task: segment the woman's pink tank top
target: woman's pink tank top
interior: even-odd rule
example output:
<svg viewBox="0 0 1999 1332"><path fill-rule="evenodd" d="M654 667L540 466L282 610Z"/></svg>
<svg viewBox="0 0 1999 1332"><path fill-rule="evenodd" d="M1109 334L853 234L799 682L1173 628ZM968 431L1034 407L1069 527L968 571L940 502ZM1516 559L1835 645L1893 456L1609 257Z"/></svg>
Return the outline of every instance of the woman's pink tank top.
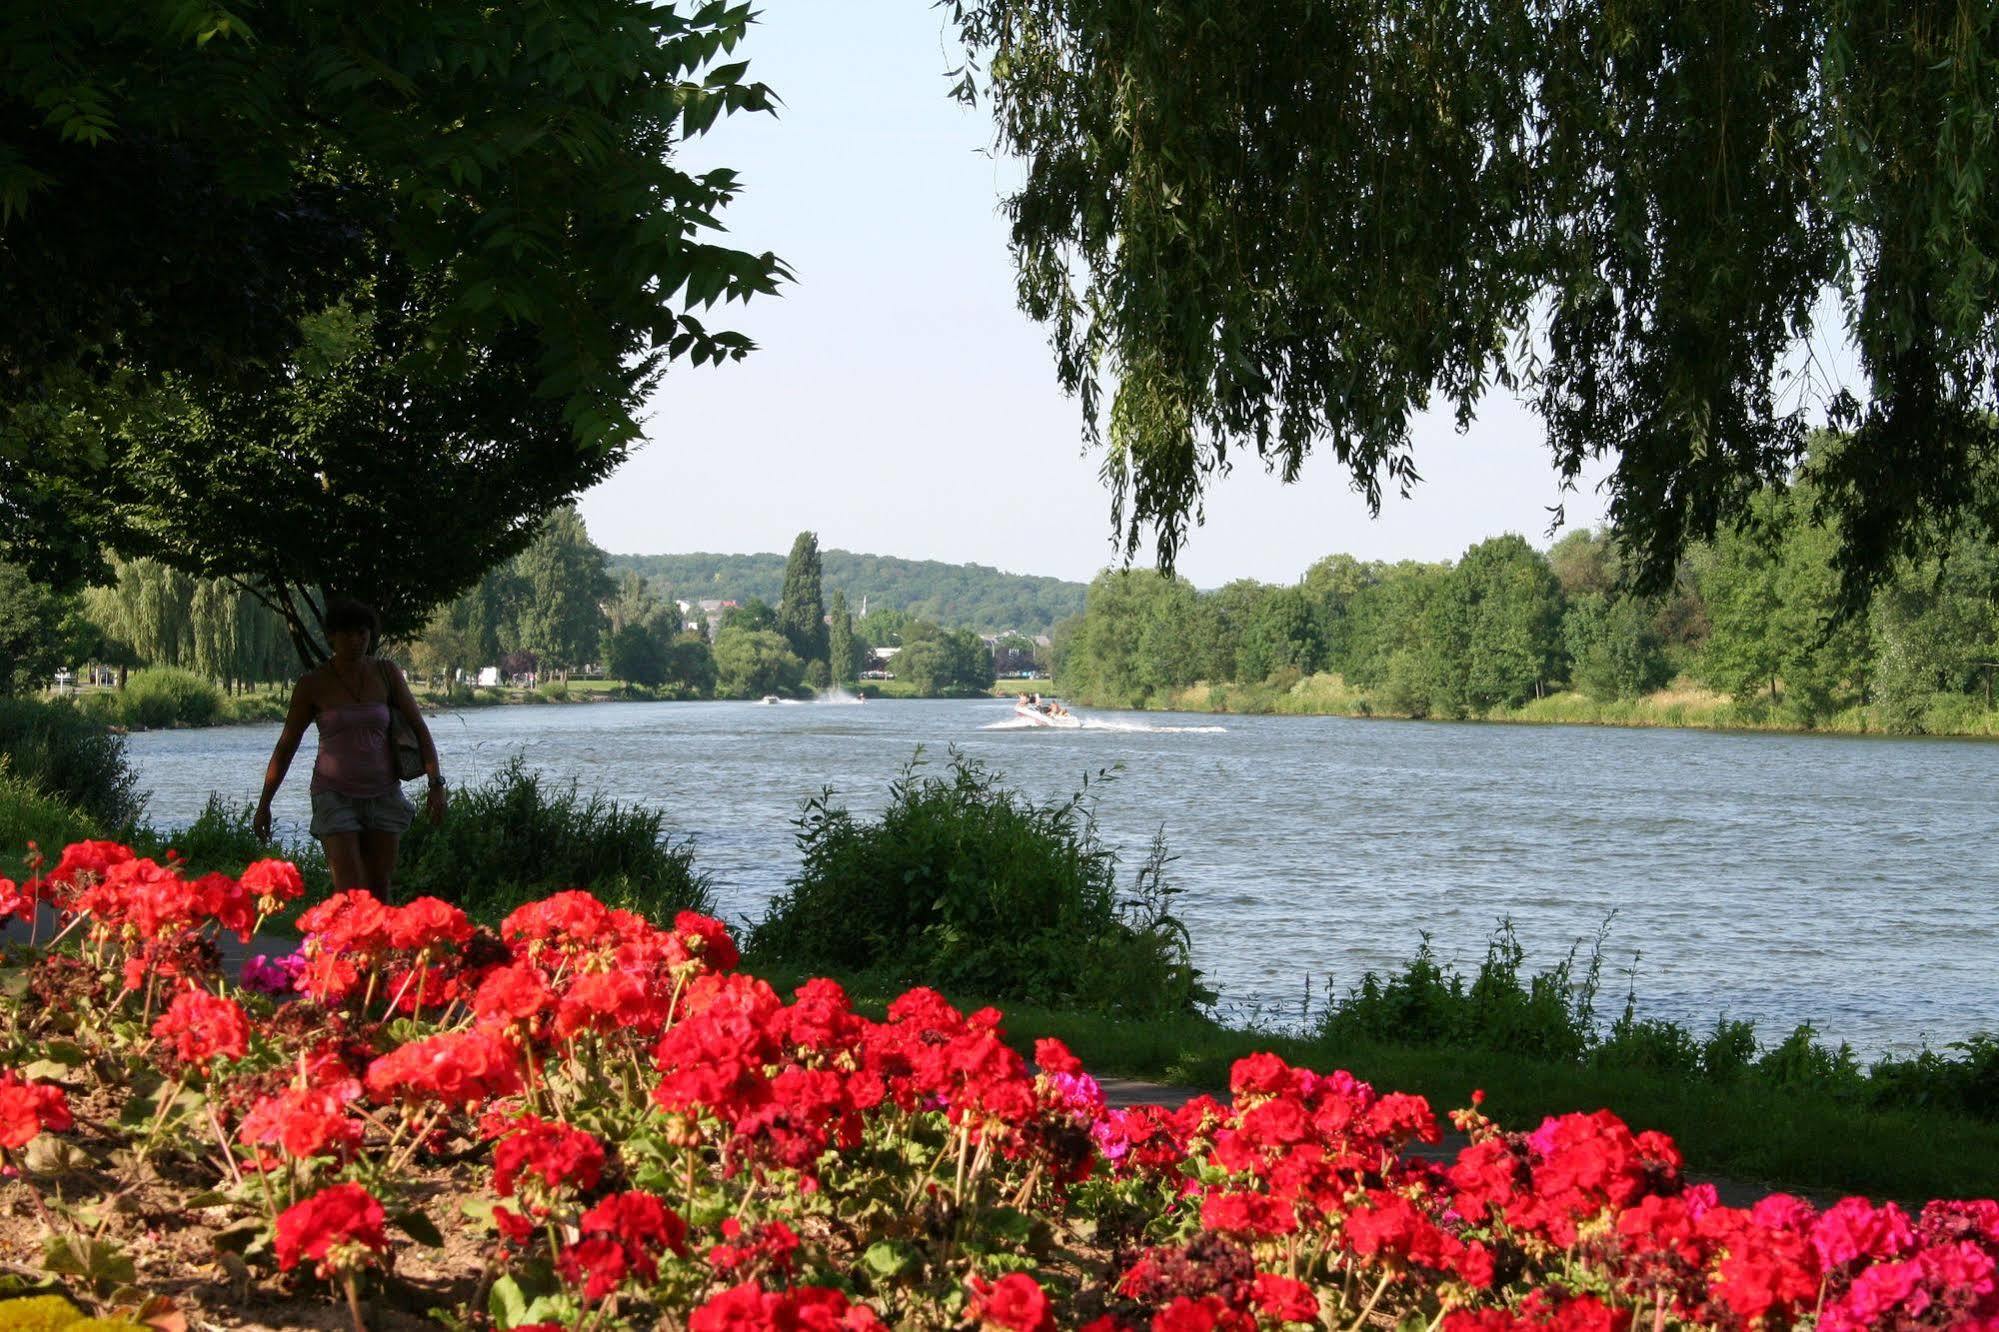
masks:
<svg viewBox="0 0 1999 1332"><path fill-rule="evenodd" d="M390 712L386 702L338 704L322 707L316 718L320 743L309 789L315 793L328 790L356 798L378 798L400 789L392 765L388 739Z"/></svg>

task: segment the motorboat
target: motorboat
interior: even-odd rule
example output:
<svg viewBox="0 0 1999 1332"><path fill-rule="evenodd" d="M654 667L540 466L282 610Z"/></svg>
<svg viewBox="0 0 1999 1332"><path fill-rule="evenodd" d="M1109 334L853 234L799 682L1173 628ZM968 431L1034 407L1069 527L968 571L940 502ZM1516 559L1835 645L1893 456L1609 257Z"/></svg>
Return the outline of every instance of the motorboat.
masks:
<svg viewBox="0 0 1999 1332"><path fill-rule="evenodd" d="M1017 700L1014 709L1016 718L1037 727L1068 729L1081 729L1083 722L1053 700L1042 698L1037 701Z"/></svg>
<svg viewBox="0 0 1999 1332"><path fill-rule="evenodd" d="M762 697L761 703L765 705L778 705L783 701L779 696L773 694Z"/></svg>

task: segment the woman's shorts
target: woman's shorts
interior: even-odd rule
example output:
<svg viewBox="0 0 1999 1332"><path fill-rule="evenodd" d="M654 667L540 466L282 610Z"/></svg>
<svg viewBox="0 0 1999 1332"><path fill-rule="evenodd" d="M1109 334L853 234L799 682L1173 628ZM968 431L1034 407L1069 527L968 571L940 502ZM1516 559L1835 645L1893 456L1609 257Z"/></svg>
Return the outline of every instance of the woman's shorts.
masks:
<svg viewBox="0 0 1999 1332"><path fill-rule="evenodd" d="M378 797L355 797L331 790L314 791L311 795L312 815L309 833L320 840L330 834L373 831L403 834L413 823L415 808L399 789Z"/></svg>

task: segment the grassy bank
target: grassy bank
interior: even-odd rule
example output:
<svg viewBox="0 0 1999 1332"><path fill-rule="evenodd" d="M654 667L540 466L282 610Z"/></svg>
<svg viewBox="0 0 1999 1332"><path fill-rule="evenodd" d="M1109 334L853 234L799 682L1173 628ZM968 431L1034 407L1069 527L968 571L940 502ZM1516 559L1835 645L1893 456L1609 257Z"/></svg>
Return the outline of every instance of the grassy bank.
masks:
<svg viewBox="0 0 1999 1332"><path fill-rule="evenodd" d="M1855 706L1806 728L1766 701L1738 702L1725 695L1682 682L1631 700L1599 700L1574 691L1561 691L1516 707L1495 709L1471 720L1525 724L1684 728L1784 733L1893 734L1875 707ZM1339 674L1321 673L1290 680L1279 678L1260 684L1198 684L1162 693L1140 705L1137 710L1252 715L1305 715L1407 719L1423 714L1378 693L1349 685ZM1968 706L1940 711L1925 720L1926 736L1977 738L1999 737L1999 711ZM1120 701L1077 697L1073 702L1092 708L1123 708Z"/></svg>
<svg viewBox="0 0 1999 1332"><path fill-rule="evenodd" d="M955 690L940 694L927 695L920 692L915 684L906 680L893 679L863 681L851 686L853 693L871 699L902 700L929 698L980 698L996 696L983 691L967 691Z"/></svg>

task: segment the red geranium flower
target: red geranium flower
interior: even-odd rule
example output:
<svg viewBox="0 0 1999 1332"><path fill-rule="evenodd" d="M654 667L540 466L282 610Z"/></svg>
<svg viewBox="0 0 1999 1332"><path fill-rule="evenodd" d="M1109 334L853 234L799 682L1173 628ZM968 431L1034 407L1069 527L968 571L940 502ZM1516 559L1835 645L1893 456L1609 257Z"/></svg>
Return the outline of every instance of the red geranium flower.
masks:
<svg viewBox="0 0 1999 1332"><path fill-rule="evenodd" d="M304 894L304 883L301 873L292 862L276 859L264 859L252 863L245 870L239 881L243 889L258 895L259 899L274 902L293 900Z"/></svg>
<svg viewBox="0 0 1999 1332"><path fill-rule="evenodd" d="M1007 1329L1011 1332L1053 1332L1055 1325L1047 1295L1031 1276L1016 1271L990 1283L974 1275L968 1282L971 1297L968 1313L970 1318L981 1325Z"/></svg>
<svg viewBox="0 0 1999 1332"><path fill-rule="evenodd" d="M536 1175L548 1190L570 1188L582 1193L597 1187L606 1159L602 1144L592 1135L564 1124L545 1121L533 1115L524 1115L494 1150L494 1190L502 1196L513 1196L517 1179L524 1174Z"/></svg>
<svg viewBox="0 0 1999 1332"><path fill-rule="evenodd" d="M357 1271L387 1249L384 1211L374 1197L358 1184L340 1183L326 1188L280 1213L276 1225L275 1248L281 1270L290 1271L303 1260L312 1260L320 1277L329 1278Z"/></svg>
<svg viewBox="0 0 1999 1332"><path fill-rule="evenodd" d="M871 1306L850 1303L840 1291L817 1287L802 1287L780 1292L766 1292L754 1283L744 1283L717 1294L693 1312L688 1322L689 1332L873 1332L884 1327Z"/></svg>
<svg viewBox="0 0 1999 1332"><path fill-rule="evenodd" d="M517 1052L504 1038L488 1028L477 1027L411 1042L375 1060L367 1069L366 1082L371 1093L386 1099L437 1100L449 1106L467 1106L492 1097L512 1094L521 1090Z"/></svg>
<svg viewBox="0 0 1999 1332"><path fill-rule="evenodd" d="M247 1054L250 1030L246 1015L236 1001L191 988L177 994L167 1012L155 1022L151 1034L157 1038L173 1040L178 1059L194 1068L204 1070L215 1057L241 1059Z"/></svg>
<svg viewBox="0 0 1999 1332"><path fill-rule="evenodd" d="M1263 1314L1277 1321L1315 1323L1320 1319L1319 1301L1311 1286L1304 1282L1272 1273L1257 1273L1251 1293L1251 1300Z"/></svg>
<svg viewBox="0 0 1999 1332"><path fill-rule="evenodd" d="M279 1094L262 1098L244 1118L239 1133L242 1140L254 1144L277 1144L292 1157L302 1159L329 1154L344 1160L362 1143L362 1126L344 1113L344 1098L331 1087L289 1088Z"/></svg>
<svg viewBox="0 0 1999 1332"><path fill-rule="evenodd" d="M1267 1237L1291 1233L1297 1229L1297 1216L1293 1206L1264 1194L1244 1192L1230 1192L1211 1195L1202 1206L1202 1224L1208 1229L1226 1234Z"/></svg>
<svg viewBox="0 0 1999 1332"><path fill-rule="evenodd" d="M73 1127L64 1089L53 1084L23 1080L15 1070L0 1071L0 1150L14 1150L25 1146L43 1130L64 1131Z"/></svg>
<svg viewBox="0 0 1999 1332"><path fill-rule="evenodd" d="M461 945L471 938L475 927L462 909L431 896L423 896L397 908L389 908L387 919L387 937L391 947L413 952L448 944Z"/></svg>
<svg viewBox="0 0 1999 1332"><path fill-rule="evenodd" d="M473 1012L481 1020L505 1023L531 1022L554 1004L554 997L535 968L525 963L516 963L493 970L481 981L473 1000Z"/></svg>
<svg viewBox="0 0 1999 1332"><path fill-rule="evenodd" d="M711 970L721 972L733 970L740 962L740 955L723 922L694 912L682 911L676 915L674 929L689 953Z"/></svg>

